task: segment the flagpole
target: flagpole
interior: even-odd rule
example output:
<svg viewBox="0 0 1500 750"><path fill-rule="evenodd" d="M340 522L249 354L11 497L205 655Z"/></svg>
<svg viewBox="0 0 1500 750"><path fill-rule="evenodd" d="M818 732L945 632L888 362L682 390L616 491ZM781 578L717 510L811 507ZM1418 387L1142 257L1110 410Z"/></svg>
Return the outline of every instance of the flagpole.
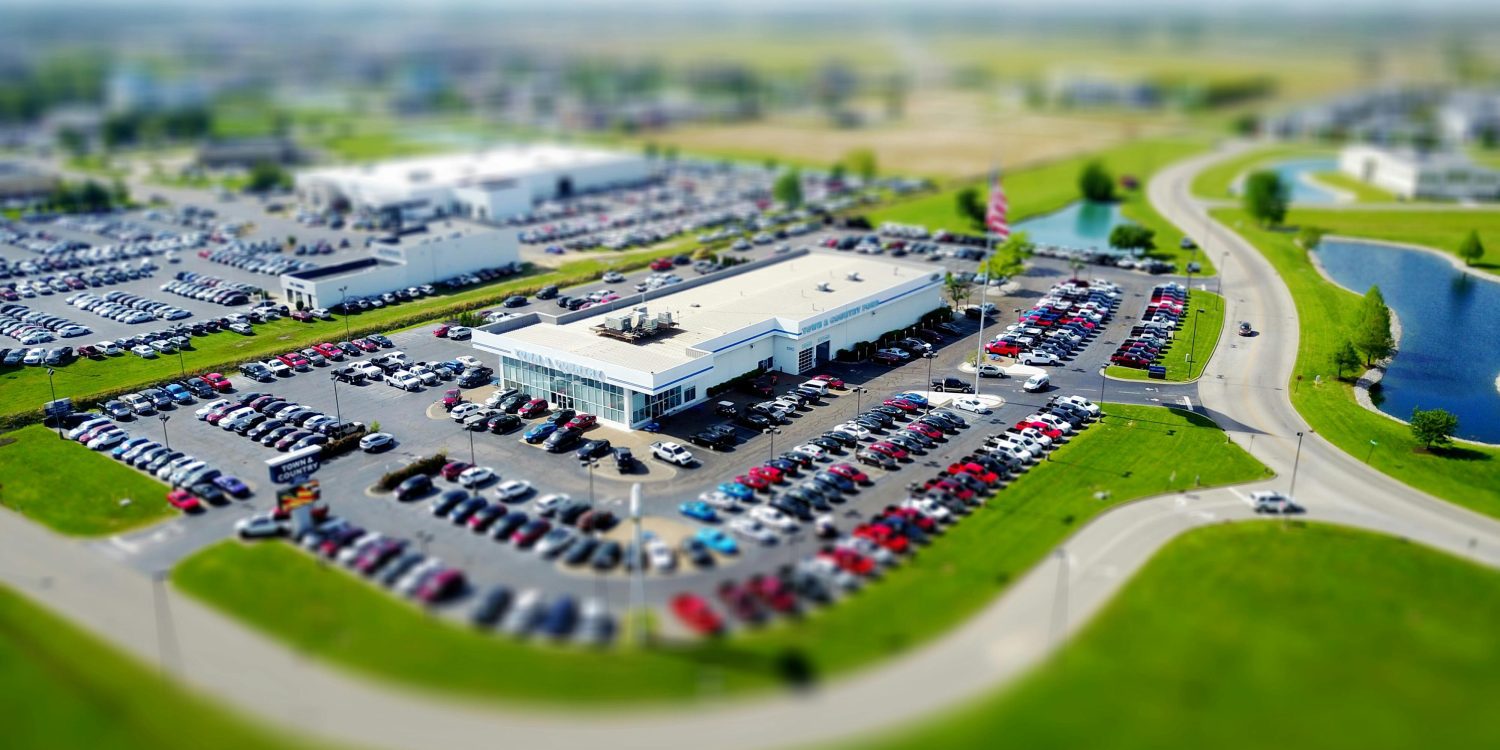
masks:
<svg viewBox="0 0 1500 750"><path fill-rule="evenodd" d="M985 307L989 282L989 274L985 267L993 250L993 233L986 225L986 252L980 262L980 268L985 270L985 275L981 293L981 299L979 309L979 327L975 366L974 383L974 393L977 398L980 388L980 367L984 359L986 312Z"/></svg>

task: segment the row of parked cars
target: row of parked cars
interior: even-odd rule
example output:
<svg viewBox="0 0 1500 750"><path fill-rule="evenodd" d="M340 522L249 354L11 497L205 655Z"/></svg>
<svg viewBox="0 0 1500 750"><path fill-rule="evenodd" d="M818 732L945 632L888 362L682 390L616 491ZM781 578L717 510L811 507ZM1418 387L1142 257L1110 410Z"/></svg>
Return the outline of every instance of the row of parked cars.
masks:
<svg viewBox="0 0 1500 750"><path fill-rule="evenodd" d="M177 272L174 279L162 285L161 290L201 301L205 301L226 306L235 306L248 304L252 296L262 291L252 285L239 282L230 282L215 276L186 271Z"/></svg>
<svg viewBox="0 0 1500 750"><path fill-rule="evenodd" d="M232 385L221 373L213 372L147 388L108 401L100 408L113 419L126 420L136 417L152 416L160 412L194 404L197 399L211 399L222 393L234 390Z"/></svg>
<svg viewBox="0 0 1500 750"><path fill-rule="evenodd" d="M200 420L282 452L293 451L316 445L325 445L331 440L366 432L365 426L361 422L344 421L315 409L267 393L251 392L232 398L222 398L204 404L194 414Z"/></svg>
<svg viewBox="0 0 1500 750"><path fill-rule="evenodd" d="M314 367L326 367L332 362L342 361L347 357L354 357L392 347L394 343L386 336L379 334L371 334L346 342L325 342L312 345L301 350L290 351L273 357L262 362L250 362L240 366L241 372L252 379L262 382L271 382L281 377L290 377L296 373L309 371Z"/></svg>
<svg viewBox="0 0 1500 750"><path fill-rule="evenodd" d="M256 273L275 275L313 270L320 267L316 264L302 259L284 257L279 254L282 246L274 240L246 240L234 239L217 248L206 248L198 252L199 257L213 262Z"/></svg>
<svg viewBox="0 0 1500 750"><path fill-rule="evenodd" d="M1042 298L1029 309L1021 313L1017 323L1010 325L986 345L986 351L992 355L1015 358L1020 364L1037 365L1058 365L1070 360L1101 331L1113 315L1119 303L1120 293L1118 286L1100 279L1090 281L1072 280L1055 283Z"/></svg>
<svg viewBox="0 0 1500 750"><path fill-rule="evenodd" d="M151 276L155 269L154 265L145 268L120 263L108 265L82 268L55 274L37 270L33 265L32 272L47 274L28 281L12 281L0 286L0 298L10 302L23 297L48 296L54 294L127 282ZM27 271L19 264L10 266L4 258L0 258L0 279L21 278L27 275Z"/></svg>
<svg viewBox="0 0 1500 750"><path fill-rule="evenodd" d="M190 317L193 313L161 301L113 289L102 296L88 291L69 296L65 301L78 309L92 313L113 321L133 325L159 320L174 321Z"/></svg>
<svg viewBox="0 0 1500 750"><path fill-rule="evenodd" d="M1156 366L1172 343L1174 332L1180 327L1188 300L1188 289L1174 282L1156 286L1143 310L1141 320L1133 326L1130 335L1121 342L1109 359L1112 364L1137 369L1150 369ZM1164 368L1157 368L1160 375L1165 373Z"/></svg>
<svg viewBox="0 0 1500 750"><path fill-rule="evenodd" d="M209 463L184 452L173 450L151 438L140 436L133 437L122 427L109 417L95 413L86 413L77 417L67 436L97 451L110 451L110 456L172 485L166 497L169 504L186 514L200 512L208 505L226 505L229 498L244 498L251 494L250 488L238 478L224 473Z"/></svg>
<svg viewBox="0 0 1500 750"><path fill-rule="evenodd" d="M68 319L38 310L34 310L22 304L16 303L0 304L0 333L14 339L27 346L51 342L59 338L69 338L86 335L92 332L89 328Z"/></svg>

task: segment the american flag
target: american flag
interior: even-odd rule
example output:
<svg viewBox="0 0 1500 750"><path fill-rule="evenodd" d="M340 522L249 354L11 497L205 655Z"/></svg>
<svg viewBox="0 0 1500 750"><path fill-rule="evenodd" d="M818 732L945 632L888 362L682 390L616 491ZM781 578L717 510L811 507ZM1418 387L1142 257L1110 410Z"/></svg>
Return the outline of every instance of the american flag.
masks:
<svg viewBox="0 0 1500 750"><path fill-rule="evenodd" d="M1004 242L1010 237L1010 231L1007 220L1008 203L1002 188L998 171L992 173L990 195L985 220L986 227L999 241Z"/></svg>

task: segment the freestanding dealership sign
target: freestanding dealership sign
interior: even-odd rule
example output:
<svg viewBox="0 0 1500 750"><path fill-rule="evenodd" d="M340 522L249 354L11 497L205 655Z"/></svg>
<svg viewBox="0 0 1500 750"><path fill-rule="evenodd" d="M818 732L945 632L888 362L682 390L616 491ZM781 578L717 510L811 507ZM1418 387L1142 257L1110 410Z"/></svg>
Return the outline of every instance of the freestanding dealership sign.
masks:
<svg viewBox="0 0 1500 750"><path fill-rule="evenodd" d="M280 485L303 485L297 489L303 491L289 493L289 497L294 500L311 495L311 499L305 502L292 504L291 513L294 534L298 535L312 528L312 506L320 494L316 484L308 482L309 477L320 468L322 447L314 445L266 461L271 482ZM282 502L281 493L278 493L278 505Z"/></svg>

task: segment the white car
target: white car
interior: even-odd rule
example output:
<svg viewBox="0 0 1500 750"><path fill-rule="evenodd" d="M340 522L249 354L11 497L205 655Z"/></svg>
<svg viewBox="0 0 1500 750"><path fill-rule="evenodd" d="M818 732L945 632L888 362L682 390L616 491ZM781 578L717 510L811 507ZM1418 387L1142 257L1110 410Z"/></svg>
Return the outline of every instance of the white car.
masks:
<svg viewBox="0 0 1500 750"><path fill-rule="evenodd" d="M775 544L778 538L775 532L755 519L744 517L732 519L727 525L730 532L745 539L765 545Z"/></svg>
<svg viewBox="0 0 1500 750"><path fill-rule="evenodd" d="M448 331L447 338L454 340L462 340L470 338L472 334L472 329L465 326L453 326Z"/></svg>
<svg viewBox="0 0 1500 750"><path fill-rule="evenodd" d="M286 531L285 527L269 514L261 514L242 519L235 524L236 531L241 538L267 538L283 535Z"/></svg>
<svg viewBox="0 0 1500 750"><path fill-rule="evenodd" d="M478 404L470 403L463 403L455 406L449 413L450 418L457 422L461 422L468 417L484 408Z"/></svg>
<svg viewBox="0 0 1500 750"><path fill-rule="evenodd" d="M698 497L699 500L719 510L734 511L740 508L739 502L733 497L718 491L700 493Z"/></svg>
<svg viewBox="0 0 1500 750"><path fill-rule="evenodd" d="M384 371L374 365L367 363L359 363L361 364L352 365L351 369L362 374L369 380L384 380Z"/></svg>
<svg viewBox="0 0 1500 750"><path fill-rule="evenodd" d="M912 498L902 502L902 507L912 508L930 517L934 520L941 523L950 522L953 518L952 511L933 499L925 498Z"/></svg>
<svg viewBox="0 0 1500 750"><path fill-rule="evenodd" d="M253 334L253 328L247 323L234 322L228 326L229 330L244 335L249 335Z"/></svg>
<svg viewBox="0 0 1500 750"><path fill-rule="evenodd" d="M1004 369L997 365L990 363L985 363L978 366L978 374L982 377L989 377L1000 378L1005 376Z"/></svg>
<svg viewBox="0 0 1500 750"><path fill-rule="evenodd" d="M522 498L531 493L534 488L528 480L511 479L499 484L495 491L497 499L503 502L508 502Z"/></svg>
<svg viewBox="0 0 1500 750"><path fill-rule="evenodd" d="M625 279L624 275L616 271L612 270L607 272L602 276L602 280L606 283L622 283Z"/></svg>
<svg viewBox="0 0 1500 750"><path fill-rule="evenodd" d="M280 360L272 358L261 363L276 376L281 377L288 377L294 374L292 368Z"/></svg>
<svg viewBox="0 0 1500 750"><path fill-rule="evenodd" d="M977 398L970 396L957 398L951 404L959 410L968 411L977 414L990 414L992 410Z"/></svg>
<svg viewBox="0 0 1500 750"><path fill-rule="evenodd" d="M157 357L157 353L155 349L147 345L142 344L131 347L130 351L140 357L148 359Z"/></svg>
<svg viewBox="0 0 1500 750"><path fill-rule="evenodd" d="M1305 512L1305 509L1283 493L1276 491L1259 491L1251 494L1250 498L1255 512L1271 514L1296 514Z"/></svg>
<svg viewBox="0 0 1500 750"><path fill-rule="evenodd" d="M110 356L120 355L122 352L121 348L113 342L106 341L102 341L94 345L103 354Z"/></svg>
<svg viewBox="0 0 1500 750"><path fill-rule="evenodd" d="M799 528L798 522L776 508L764 505L760 505L750 509L749 518L784 532L793 532Z"/></svg>
<svg viewBox="0 0 1500 750"><path fill-rule="evenodd" d="M372 452L386 447L393 446L395 442L393 435L383 432L376 432L368 434L361 438L359 445L360 449L366 452Z"/></svg>
<svg viewBox="0 0 1500 750"><path fill-rule="evenodd" d="M821 461L827 457L827 451L819 446L808 444L804 444L793 447L790 451L802 454L816 460Z"/></svg>
<svg viewBox="0 0 1500 750"><path fill-rule="evenodd" d="M1026 351L1017 356L1017 361L1022 364L1031 365L1054 365L1059 363L1059 359L1051 353L1035 351Z"/></svg>
<svg viewBox="0 0 1500 750"><path fill-rule="evenodd" d="M476 357L469 355L461 355L453 359L468 368L475 368L483 366L483 363Z"/></svg>
<svg viewBox="0 0 1500 750"><path fill-rule="evenodd" d="M680 466L687 466L693 463L694 457L691 452L679 444L671 441L659 441L652 444L650 449L653 456L660 460Z"/></svg>
<svg viewBox="0 0 1500 750"><path fill-rule="evenodd" d="M1073 431L1073 426L1069 422L1051 414L1033 414L1026 417L1024 421L1031 422L1041 422L1065 434L1071 434Z"/></svg>
<svg viewBox="0 0 1500 750"><path fill-rule="evenodd" d="M1085 410L1092 417L1097 417L1100 412L1100 407L1088 399L1075 395L1064 395L1056 398L1056 402L1067 403Z"/></svg>
<svg viewBox="0 0 1500 750"><path fill-rule="evenodd" d="M846 432L861 440L871 440L873 436L872 432L867 428L853 422L847 422L837 426L834 429Z"/></svg>
<svg viewBox="0 0 1500 750"><path fill-rule="evenodd" d="M570 496L562 493L551 493L543 496L537 499L534 504L534 508L537 513L543 515L547 515L554 512L565 503L570 500Z"/></svg>
<svg viewBox="0 0 1500 750"><path fill-rule="evenodd" d="M494 470L489 467L480 466L476 466L465 470L458 476L458 481L462 486L472 488L487 483L496 477Z"/></svg>
<svg viewBox="0 0 1500 750"><path fill-rule="evenodd" d="M217 399L206 404L195 411L196 418L200 420L205 420L208 414L217 410L222 407L235 403L228 399Z"/></svg>
<svg viewBox="0 0 1500 750"><path fill-rule="evenodd" d="M1019 431L1019 434L1032 440L1045 447L1051 447L1054 441L1048 436L1041 431L1033 427L1028 427Z"/></svg>
<svg viewBox="0 0 1500 750"><path fill-rule="evenodd" d="M652 538L645 543L645 550L651 569L666 571L675 569L677 564L676 555L670 546L659 538Z"/></svg>
<svg viewBox="0 0 1500 750"><path fill-rule="evenodd" d="M422 383L416 376L404 371L396 371L387 377L387 383L391 385L407 391L420 391L422 388Z"/></svg>

